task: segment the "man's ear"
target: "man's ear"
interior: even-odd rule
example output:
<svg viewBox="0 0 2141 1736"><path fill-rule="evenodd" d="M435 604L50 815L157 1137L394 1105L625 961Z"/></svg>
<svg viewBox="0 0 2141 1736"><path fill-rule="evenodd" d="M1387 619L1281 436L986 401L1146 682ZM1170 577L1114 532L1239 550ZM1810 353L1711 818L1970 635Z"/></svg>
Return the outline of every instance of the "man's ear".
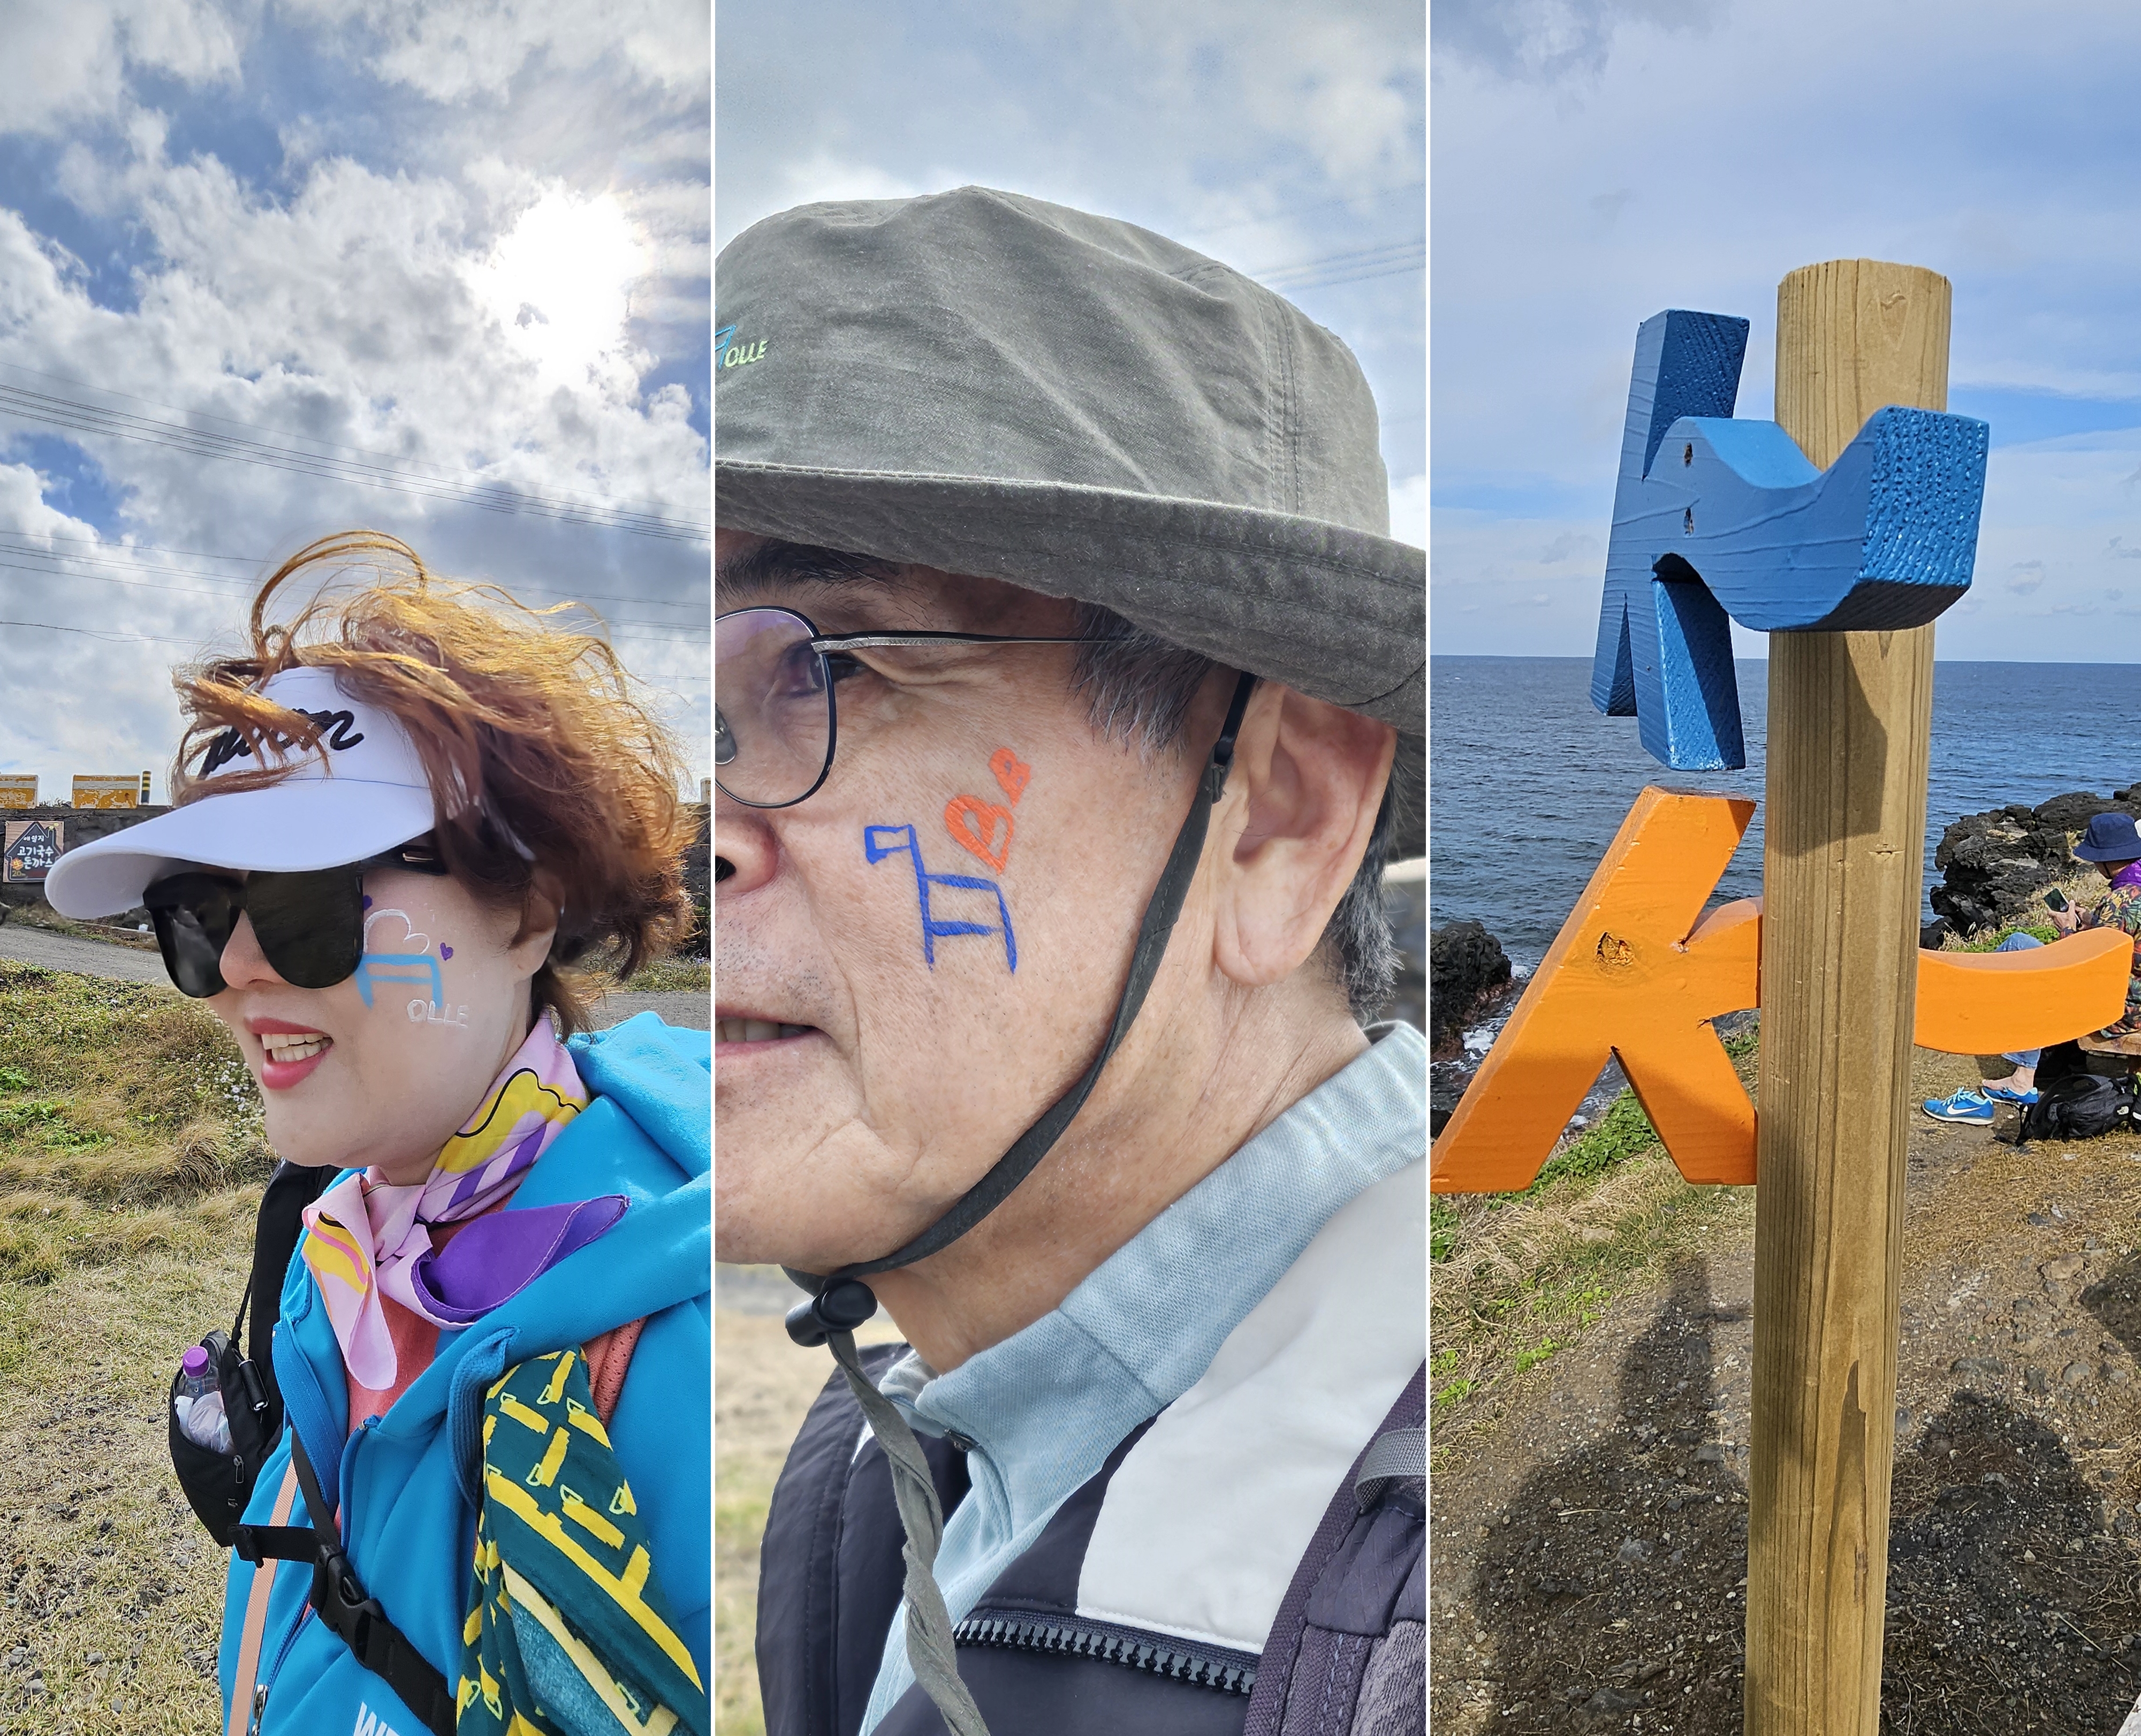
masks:
<svg viewBox="0 0 2141 1736"><path fill-rule="evenodd" d="M1273 683L1258 688L1238 735L1226 805L1239 816L1231 847L1220 856L1214 892L1215 960L1226 976L1245 986L1262 986L1287 977L1309 959L1366 851L1390 771L1397 737L1392 727Z"/></svg>
<svg viewBox="0 0 2141 1736"><path fill-rule="evenodd" d="M556 876L539 867L524 898L519 929L508 945L508 957L516 973L532 978L549 959L563 913L563 889Z"/></svg>

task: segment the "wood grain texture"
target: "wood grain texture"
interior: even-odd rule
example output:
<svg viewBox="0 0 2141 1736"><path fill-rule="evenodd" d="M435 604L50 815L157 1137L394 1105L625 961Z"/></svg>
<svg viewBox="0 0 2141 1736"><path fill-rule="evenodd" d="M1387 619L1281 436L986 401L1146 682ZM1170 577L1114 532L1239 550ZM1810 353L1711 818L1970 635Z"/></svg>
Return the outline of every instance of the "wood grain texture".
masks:
<svg viewBox="0 0 2141 1736"><path fill-rule="evenodd" d="M1900 1241L1932 678L1932 627L1882 633L1778 633L1770 642L1752 1437L1745 1728L1750 1736L1878 1736L1893 1433ZM1838 261L1794 272L1779 289L1777 417L1817 467L1831 465L1872 412L1890 402L1945 410L1949 285L1935 273L1868 261Z"/></svg>

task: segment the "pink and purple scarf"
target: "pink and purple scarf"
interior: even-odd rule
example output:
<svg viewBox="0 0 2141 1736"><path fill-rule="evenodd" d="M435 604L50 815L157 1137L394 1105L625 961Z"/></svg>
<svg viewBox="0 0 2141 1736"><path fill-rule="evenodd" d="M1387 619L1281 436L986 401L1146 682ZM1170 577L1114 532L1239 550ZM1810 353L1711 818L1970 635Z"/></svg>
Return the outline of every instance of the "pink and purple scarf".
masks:
<svg viewBox="0 0 2141 1736"><path fill-rule="evenodd" d="M443 1251L435 1251L431 1228L477 1218L508 1197L553 1140L589 1102L569 1054L548 1015L540 1018L462 1128L443 1147L422 1183L392 1185L372 1171L345 1177L304 1210L303 1258L318 1285L349 1374L369 1390L388 1391L397 1376L397 1359L382 1307L386 1296L441 1327L462 1327L503 1303L547 1270L616 1224L627 1202L617 1195L559 1206L496 1213L457 1232Z"/></svg>

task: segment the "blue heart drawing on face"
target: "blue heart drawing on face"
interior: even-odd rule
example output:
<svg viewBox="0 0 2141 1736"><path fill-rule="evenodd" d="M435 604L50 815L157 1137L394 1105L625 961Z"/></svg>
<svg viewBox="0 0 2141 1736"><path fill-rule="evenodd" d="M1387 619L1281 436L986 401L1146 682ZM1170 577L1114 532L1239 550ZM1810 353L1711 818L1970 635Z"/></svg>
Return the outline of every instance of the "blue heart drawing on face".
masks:
<svg viewBox="0 0 2141 1736"><path fill-rule="evenodd" d="M372 899L368 895L362 897L362 909L368 910L372 907Z"/></svg>
<svg viewBox="0 0 2141 1736"><path fill-rule="evenodd" d="M441 955L443 959L450 959L453 955L453 948L447 944L442 944L441 948Z"/></svg>

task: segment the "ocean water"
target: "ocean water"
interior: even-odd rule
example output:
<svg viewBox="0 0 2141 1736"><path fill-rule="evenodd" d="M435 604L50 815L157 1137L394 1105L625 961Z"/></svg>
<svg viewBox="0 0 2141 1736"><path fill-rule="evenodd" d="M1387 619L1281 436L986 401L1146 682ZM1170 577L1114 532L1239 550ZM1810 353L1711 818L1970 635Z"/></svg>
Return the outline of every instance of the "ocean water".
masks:
<svg viewBox="0 0 2141 1736"><path fill-rule="evenodd" d="M1649 782L1763 797L1767 664L1744 659L1737 666L1750 765L1736 773L1674 773L1641 751L1635 718L1605 718L1589 705L1590 658L1433 657L1430 671L1430 921L1435 926L1467 918L1479 920L1521 968L1541 959L1638 792ZM2110 793L2141 781L2141 664L2065 664L1953 662L1936 663L1926 853L1927 887L1938 882L1931 861L1942 830L1956 817L2015 801L2033 805L2071 790ZM1760 808L1718 890L1726 899L1759 894L1762 817Z"/></svg>

